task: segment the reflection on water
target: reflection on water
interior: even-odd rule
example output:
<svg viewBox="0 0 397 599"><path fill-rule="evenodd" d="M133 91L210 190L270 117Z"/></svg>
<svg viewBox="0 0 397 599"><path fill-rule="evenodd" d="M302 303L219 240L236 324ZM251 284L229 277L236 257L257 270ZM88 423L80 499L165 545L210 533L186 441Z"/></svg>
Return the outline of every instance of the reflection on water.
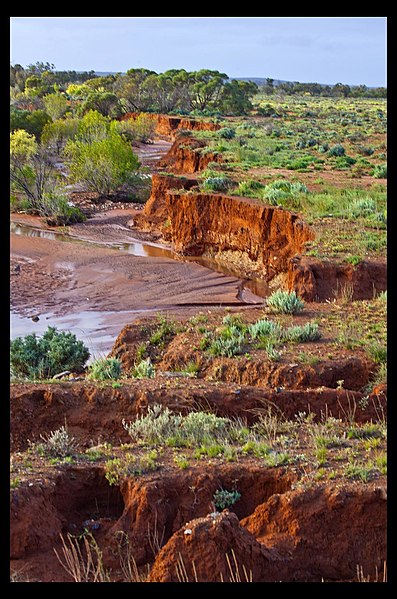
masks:
<svg viewBox="0 0 397 599"><path fill-rule="evenodd" d="M126 243L92 241L56 231L50 231L10 222L10 227L11 233L32 237L39 237L47 239L79 243L86 243L96 246L123 251L135 256L157 258L166 258L179 261L187 261L196 263L224 275L240 278L240 274L231 268L220 263L212 258L200 256L196 257L190 256L186 257L182 257L170 249L154 243L143 242L136 240ZM244 289L248 289L251 293L260 298L266 297L269 292L268 284L264 280L255 278L243 281L241 286L242 294L242 298L244 298ZM254 303L254 298L247 303Z"/></svg>

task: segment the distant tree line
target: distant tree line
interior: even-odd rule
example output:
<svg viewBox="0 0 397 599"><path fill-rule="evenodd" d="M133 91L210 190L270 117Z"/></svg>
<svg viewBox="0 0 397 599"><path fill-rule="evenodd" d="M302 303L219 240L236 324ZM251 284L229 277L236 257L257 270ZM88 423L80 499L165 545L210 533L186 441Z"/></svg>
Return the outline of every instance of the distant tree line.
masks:
<svg viewBox="0 0 397 599"><path fill-rule="evenodd" d="M120 73L98 76L92 71L81 73L74 71L56 71L53 64L39 62L24 69L21 65L10 66L11 104L18 109L36 110L44 108L42 100L50 94L63 94L71 106L77 109L80 116L90 110L96 110L105 116L116 117L130 111L184 114L200 114L208 116L217 114L228 115L246 115L252 108L251 98L258 92L257 84L248 81L230 80L227 74L214 70L203 69L198 71L189 72L183 69L175 69L160 73L142 68L129 70L124 74Z"/></svg>
<svg viewBox="0 0 397 599"><path fill-rule="evenodd" d="M350 86L346 84L338 83L334 85L325 85L317 83L283 82L276 84L274 79L268 77L265 83L259 87L260 91L268 95L272 95L281 92L287 95L297 95L307 93L313 96L356 98L387 98L387 88L381 87L370 88L365 85Z"/></svg>

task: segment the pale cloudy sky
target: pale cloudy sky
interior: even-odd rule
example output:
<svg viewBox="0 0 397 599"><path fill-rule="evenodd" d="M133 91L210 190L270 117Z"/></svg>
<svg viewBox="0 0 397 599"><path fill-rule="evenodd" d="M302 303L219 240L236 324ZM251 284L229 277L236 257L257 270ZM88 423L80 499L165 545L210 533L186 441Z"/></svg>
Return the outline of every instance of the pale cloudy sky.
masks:
<svg viewBox="0 0 397 599"><path fill-rule="evenodd" d="M26 65L40 61L53 62L58 70L86 70L124 72L129 68L144 67L160 72L173 68L183 68L190 71L205 68L218 70L232 77L271 77L277 79L306 82L361 84L380 86L386 86L386 17L149 17L11 17L11 62Z"/></svg>

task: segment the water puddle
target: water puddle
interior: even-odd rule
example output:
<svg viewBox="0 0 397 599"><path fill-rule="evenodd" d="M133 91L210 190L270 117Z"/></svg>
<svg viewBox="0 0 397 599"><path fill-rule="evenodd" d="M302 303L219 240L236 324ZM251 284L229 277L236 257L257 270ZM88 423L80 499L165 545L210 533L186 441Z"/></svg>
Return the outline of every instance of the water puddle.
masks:
<svg viewBox="0 0 397 599"><path fill-rule="evenodd" d="M28 225L23 225L11 222L10 227L11 233L31 237L37 237L46 239L71 242L80 243L122 251L135 256L157 258L166 258L178 261L193 262L224 275L240 278L239 273L232 268L219 263L214 259L208 257L198 256L181 256L171 249L155 243L149 242L145 242L135 239L128 242L102 242L54 231L32 227ZM259 303L269 292L268 284L264 280L257 278L247 279L241 282L240 300L250 303Z"/></svg>
<svg viewBox="0 0 397 599"><path fill-rule="evenodd" d="M158 312L156 308L131 311L85 311L57 316L51 313L41 313L37 320L32 320L32 316L22 316L14 312L10 312L10 338L13 339L33 333L40 336L51 326L55 327L60 331L70 331L89 348L91 356L89 362L100 357L106 356L112 348L115 340L125 323L130 323L147 312Z"/></svg>

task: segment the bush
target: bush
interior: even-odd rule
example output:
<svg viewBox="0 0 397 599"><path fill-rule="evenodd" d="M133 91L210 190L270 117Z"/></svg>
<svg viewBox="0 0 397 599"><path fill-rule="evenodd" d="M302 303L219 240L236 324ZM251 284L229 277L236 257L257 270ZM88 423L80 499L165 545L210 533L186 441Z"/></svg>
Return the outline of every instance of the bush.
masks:
<svg viewBox="0 0 397 599"><path fill-rule="evenodd" d="M15 376L22 376L30 379L51 378L56 374L66 370L77 372L82 371L86 362L90 355L89 351L82 341L78 341L75 335L69 332L58 332L55 327L49 327L41 338L37 338L35 333L27 335L23 338L19 337L10 342L10 361L12 370Z"/></svg>
<svg viewBox="0 0 397 599"><path fill-rule="evenodd" d="M236 134L235 130L231 128L226 127L218 130L217 135L222 138L225 139L232 139L234 138Z"/></svg>
<svg viewBox="0 0 397 599"><path fill-rule="evenodd" d="M43 194L38 210L39 214L45 217L48 224L52 226L61 226L68 225L80 222L84 222L86 218L83 212L77 207L71 205L66 196L54 192Z"/></svg>
<svg viewBox="0 0 397 599"><path fill-rule="evenodd" d="M258 181L250 179L249 180L240 182L236 191L237 194L246 197L260 197L260 193L265 187L265 185Z"/></svg>
<svg viewBox="0 0 397 599"><path fill-rule="evenodd" d="M376 202L372 198L368 197L364 197L353 201L349 208L349 212L350 216L354 218L361 217L367 217L372 214L376 213Z"/></svg>
<svg viewBox="0 0 397 599"><path fill-rule="evenodd" d="M121 374L121 362L119 359L111 357L112 358L106 358L98 359L89 366L89 373L88 377L89 379L101 381L106 380L116 380L120 378Z"/></svg>
<svg viewBox="0 0 397 599"><path fill-rule="evenodd" d="M238 491L231 491L220 489L221 490L216 490L213 496L213 502L216 509L221 511L225 509L225 508L229 508L240 499L241 495Z"/></svg>
<svg viewBox="0 0 397 599"><path fill-rule="evenodd" d="M387 165L385 164L381 165L376 165L373 172L373 176L376 178L387 178Z"/></svg>
<svg viewBox="0 0 397 599"><path fill-rule="evenodd" d="M209 177L204 180L202 187L205 191L209 191L222 192L227 191L231 187L233 183L229 177L223 176L216 177Z"/></svg>
<svg viewBox="0 0 397 599"><path fill-rule="evenodd" d="M149 356L146 360L142 360L139 364L137 364L132 372L132 376L139 379L146 378L155 378L155 369Z"/></svg>
<svg viewBox="0 0 397 599"><path fill-rule="evenodd" d="M294 314L299 312L303 310L304 306L304 302L297 296L295 291L291 292L279 290L270 295L265 301L266 305L270 307L273 311L277 313Z"/></svg>
<svg viewBox="0 0 397 599"><path fill-rule="evenodd" d="M259 339L270 336L275 337L281 337L281 328L278 324L268 320L262 319L253 324L249 326L249 332L252 338L255 339L259 338Z"/></svg>
<svg viewBox="0 0 397 599"><path fill-rule="evenodd" d="M295 343L315 341L321 338L321 334L318 328L318 323L307 322L304 326L294 326L290 327L283 333L283 337L288 341Z"/></svg>
<svg viewBox="0 0 397 599"><path fill-rule="evenodd" d="M58 457L63 458L70 455L73 455L76 449L76 443L74 438L70 436L65 426L63 426L58 429L45 436L43 435L40 436L43 442L36 445L35 449L39 453L53 457Z"/></svg>
<svg viewBox="0 0 397 599"><path fill-rule="evenodd" d="M329 156L340 157L345 155L345 148L340 144L336 144L330 148L328 152Z"/></svg>
<svg viewBox="0 0 397 599"><path fill-rule="evenodd" d="M268 201L271 205L276 205L283 202L281 200L286 200L295 196L303 193L307 194L308 190L306 186L299 182L291 182L287 180L277 180L267 185L266 184L263 195L263 199Z"/></svg>

